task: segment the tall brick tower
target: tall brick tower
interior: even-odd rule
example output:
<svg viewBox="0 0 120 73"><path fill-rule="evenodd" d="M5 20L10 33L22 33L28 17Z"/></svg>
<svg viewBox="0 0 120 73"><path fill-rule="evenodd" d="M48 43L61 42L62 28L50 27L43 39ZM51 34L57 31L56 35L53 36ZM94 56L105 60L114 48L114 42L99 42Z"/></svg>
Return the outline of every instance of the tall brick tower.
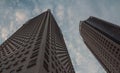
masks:
<svg viewBox="0 0 120 73"><path fill-rule="evenodd" d="M86 20L81 22L80 25L80 31L81 35L83 38L83 40L87 46L98 60L105 69L107 73L120 73L120 26L118 26L109 22L102 20L98 18L94 17L91 16L91 17Z"/></svg>
<svg viewBox="0 0 120 73"><path fill-rule="evenodd" d="M27 22L18 30L9 38L0 46L0 73L75 73L69 56L61 31L56 22L53 16L50 11L49 9L48 11L47 11L32 19Z"/></svg>

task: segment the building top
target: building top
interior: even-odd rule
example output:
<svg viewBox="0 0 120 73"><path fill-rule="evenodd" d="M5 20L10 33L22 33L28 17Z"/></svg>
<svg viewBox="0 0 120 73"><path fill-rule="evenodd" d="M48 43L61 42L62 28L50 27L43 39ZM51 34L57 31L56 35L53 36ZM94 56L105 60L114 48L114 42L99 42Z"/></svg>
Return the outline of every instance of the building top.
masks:
<svg viewBox="0 0 120 73"><path fill-rule="evenodd" d="M120 44L120 26L116 25L111 23L98 18L91 16L85 21L84 22L88 23L88 24L96 29L106 36L114 41L119 44Z"/></svg>
<svg viewBox="0 0 120 73"><path fill-rule="evenodd" d="M46 11L51 12L51 10L49 9Z"/></svg>

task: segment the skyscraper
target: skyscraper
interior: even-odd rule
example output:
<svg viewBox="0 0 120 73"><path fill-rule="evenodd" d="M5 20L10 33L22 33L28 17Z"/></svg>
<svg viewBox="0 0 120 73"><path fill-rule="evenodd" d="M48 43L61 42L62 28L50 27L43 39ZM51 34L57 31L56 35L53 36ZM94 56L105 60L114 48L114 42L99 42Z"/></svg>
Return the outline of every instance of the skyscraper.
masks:
<svg viewBox="0 0 120 73"><path fill-rule="evenodd" d="M105 69L107 73L120 73L120 27L116 25L100 19L95 17L92 17L92 16L87 19L88 20L82 21L80 23L80 33L83 38L83 40L87 46L97 59Z"/></svg>
<svg viewBox="0 0 120 73"><path fill-rule="evenodd" d="M0 46L0 73L74 73L74 71L69 55L64 41L63 36L60 29L57 24L53 16L50 11L49 9L48 11L47 11L32 19L27 22L18 30Z"/></svg>

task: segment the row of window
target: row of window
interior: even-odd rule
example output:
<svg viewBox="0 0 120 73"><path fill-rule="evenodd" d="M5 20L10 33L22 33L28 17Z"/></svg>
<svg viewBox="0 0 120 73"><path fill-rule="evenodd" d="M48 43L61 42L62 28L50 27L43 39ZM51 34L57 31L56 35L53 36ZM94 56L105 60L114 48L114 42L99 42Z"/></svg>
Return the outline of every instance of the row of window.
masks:
<svg viewBox="0 0 120 73"><path fill-rule="evenodd" d="M105 48L112 53L115 57L120 58L120 54L119 51L120 53L120 48L115 45L117 44L112 43L114 42L107 39L109 38L107 38L96 31L94 30L95 31L91 31L94 29L90 28L92 29L85 27L82 29L86 28L85 29L84 31L88 31L86 32L91 33L90 35L97 41L102 43ZM84 26L86 26L85 24Z"/></svg>
<svg viewBox="0 0 120 73"><path fill-rule="evenodd" d="M101 58L102 60L100 61L103 61L107 60L107 64L108 63L110 64L115 67L112 68L115 68L117 70L120 68L119 65L118 61L116 60L107 53L110 53L106 51L103 49L108 48L106 47L103 46L106 44L99 40L103 40L103 37L105 41L107 39L105 38L99 34L99 33L94 30L89 26L88 27L85 23L84 25L81 31L82 31L82 34L85 39L88 44L89 42L89 45L94 45L92 46L91 50L92 48L95 50L93 50L96 55L100 57L98 58ZM111 49L109 46L111 46L111 41L109 45L108 47L109 49ZM108 64L105 66L109 67ZM97 46L95 47L93 48L93 46ZM115 48L113 47L113 49L117 49ZM102 59L103 57L104 59Z"/></svg>
<svg viewBox="0 0 120 73"><path fill-rule="evenodd" d="M52 29L55 33L51 33L50 35L51 41L52 46L51 47L52 51L51 52L53 57L51 57L53 61L56 61L52 64L54 69L54 65L56 67L57 65L57 68L55 68L58 72L62 72L62 71L65 73L68 71L72 71L73 70L69 68L73 68L72 67L70 60L68 56L67 50L65 44L63 42L65 41L61 39L63 39L63 37L59 37L59 35L57 34L56 35L56 31L58 31L57 33L60 33L57 29L56 30L55 32L54 30L55 29ZM65 67L67 69L64 71Z"/></svg>

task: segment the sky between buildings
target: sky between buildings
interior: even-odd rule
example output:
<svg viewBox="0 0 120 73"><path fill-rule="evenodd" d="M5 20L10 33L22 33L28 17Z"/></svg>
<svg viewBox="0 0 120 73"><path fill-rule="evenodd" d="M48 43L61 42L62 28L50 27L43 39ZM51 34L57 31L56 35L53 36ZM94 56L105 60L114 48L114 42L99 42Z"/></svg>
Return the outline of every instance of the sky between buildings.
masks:
<svg viewBox="0 0 120 73"><path fill-rule="evenodd" d="M90 16L95 16L113 23L120 25L120 0L0 0L0 44L1 44L26 22L27 21L32 18L40 14L48 9L50 9L62 31L67 47L74 67L76 73L106 73L105 71L99 63L86 46L82 40L82 39L79 33L79 22L86 19Z"/></svg>

